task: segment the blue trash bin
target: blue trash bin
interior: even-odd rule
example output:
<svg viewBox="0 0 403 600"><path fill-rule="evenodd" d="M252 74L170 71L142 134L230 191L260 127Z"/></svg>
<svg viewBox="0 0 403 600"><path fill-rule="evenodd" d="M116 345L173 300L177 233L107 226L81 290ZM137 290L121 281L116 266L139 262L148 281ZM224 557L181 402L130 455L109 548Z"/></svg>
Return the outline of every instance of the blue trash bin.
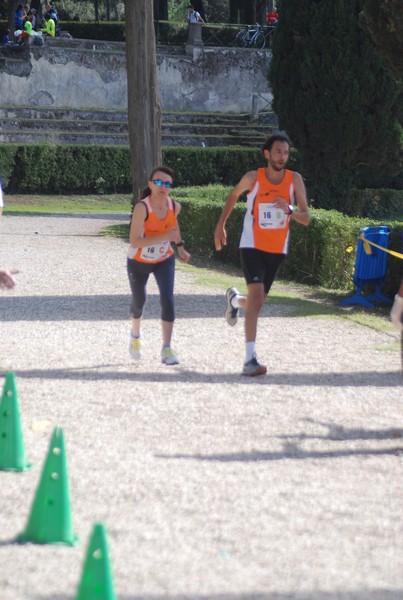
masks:
<svg viewBox="0 0 403 600"><path fill-rule="evenodd" d="M357 249L353 280L356 287L356 292L352 297L342 300L339 304L343 306L358 304L370 308L374 308L373 302L378 301L384 302L388 304L392 304L392 300L382 293L381 289L381 285L386 275L388 254L382 250L370 245L371 253L367 254L364 248L364 242L359 238ZM372 227L365 227L359 232L359 236L362 236L366 239L388 250L390 230L387 226L374 226ZM364 297L362 291L364 286L375 286L375 292Z"/></svg>

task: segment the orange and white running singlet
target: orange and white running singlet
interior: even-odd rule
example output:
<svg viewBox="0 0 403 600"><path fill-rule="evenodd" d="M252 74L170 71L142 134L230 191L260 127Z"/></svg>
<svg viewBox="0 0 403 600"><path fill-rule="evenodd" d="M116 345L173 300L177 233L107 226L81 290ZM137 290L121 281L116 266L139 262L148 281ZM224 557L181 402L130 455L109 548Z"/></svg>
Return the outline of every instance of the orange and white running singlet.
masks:
<svg viewBox="0 0 403 600"><path fill-rule="evenodd" d="M157 263L165 260L174 254L170 241L152 244L152 237L160 235L174 228L177 222L175 211L175 205L173 200L169 197L167 198L168 208L165 219L158 218L152 208L149 197L147 197L140 201L146 206L147 212L147 216L144 225L144 237L150 238L150 245L145 247L137 248L129 247L128 258L144 263Z"/></svg>
<svg viewBox="0 0 403 600"><path fill-rule="evenodd" d="M253 248L272 253L287 254L289 242L289 225L290 217L281 209L275 208L273 201L275 197L280 196L289 204L294 204L293 171L286 170L282 181L278 184L271 183L267 178L265 168L259 168L257 172L257 177L254 187L247 195L247 209L244 219L243 228L239 248Z"/></svg>

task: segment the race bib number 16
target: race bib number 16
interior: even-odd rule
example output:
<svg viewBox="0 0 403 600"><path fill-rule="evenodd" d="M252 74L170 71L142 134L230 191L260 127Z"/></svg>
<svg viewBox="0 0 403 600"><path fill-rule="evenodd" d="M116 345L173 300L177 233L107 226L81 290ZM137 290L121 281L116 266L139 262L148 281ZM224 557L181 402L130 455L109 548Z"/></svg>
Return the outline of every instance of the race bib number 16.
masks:
<svg viewBox="0 0 403 600"><path fill-rule="evenodd" d="M169 251L170 244L168 241L162 243L149 246L143 248L141 254L141 258L151 262L158 261L162 259L167 255Z"/></svg>
<svg viewBox="0 0 403 600"><path fill-rule="evenodd" d="M278 229L286 227L286 216L284 212L280 209L275 207L275 205L270 203L260 203L259 206L259 227L263 229Z"/></svg>

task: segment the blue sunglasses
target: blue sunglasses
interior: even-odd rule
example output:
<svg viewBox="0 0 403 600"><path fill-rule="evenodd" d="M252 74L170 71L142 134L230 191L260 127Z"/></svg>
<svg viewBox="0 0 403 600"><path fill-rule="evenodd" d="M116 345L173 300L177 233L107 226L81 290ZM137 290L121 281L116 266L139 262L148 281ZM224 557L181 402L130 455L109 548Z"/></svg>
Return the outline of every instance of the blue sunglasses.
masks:
<svg viewBox="0 0 403 600"><path fill-rule="evenodd" d="M150 181L154 184L159 187L165 186L165 188L169 189L173 187L173 183L169 181L164 181L160 179L155 179Z"/></svg>

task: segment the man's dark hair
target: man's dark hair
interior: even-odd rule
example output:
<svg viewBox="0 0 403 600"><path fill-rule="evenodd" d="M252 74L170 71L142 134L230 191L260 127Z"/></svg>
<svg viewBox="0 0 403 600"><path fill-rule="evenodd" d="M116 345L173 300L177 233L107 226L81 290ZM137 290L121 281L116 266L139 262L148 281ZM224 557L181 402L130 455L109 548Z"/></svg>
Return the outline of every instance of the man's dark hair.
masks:
<svg viewBox="0 0 403 600"><path fill-rule="evenodd" d="M285 132L277 132L272 134L266 139L266 140L262 147L262 152L263 154L265 149L266 150L271 151L273 145L276 141L285 142L290 146L292 145L288 136Z"/></svg>

